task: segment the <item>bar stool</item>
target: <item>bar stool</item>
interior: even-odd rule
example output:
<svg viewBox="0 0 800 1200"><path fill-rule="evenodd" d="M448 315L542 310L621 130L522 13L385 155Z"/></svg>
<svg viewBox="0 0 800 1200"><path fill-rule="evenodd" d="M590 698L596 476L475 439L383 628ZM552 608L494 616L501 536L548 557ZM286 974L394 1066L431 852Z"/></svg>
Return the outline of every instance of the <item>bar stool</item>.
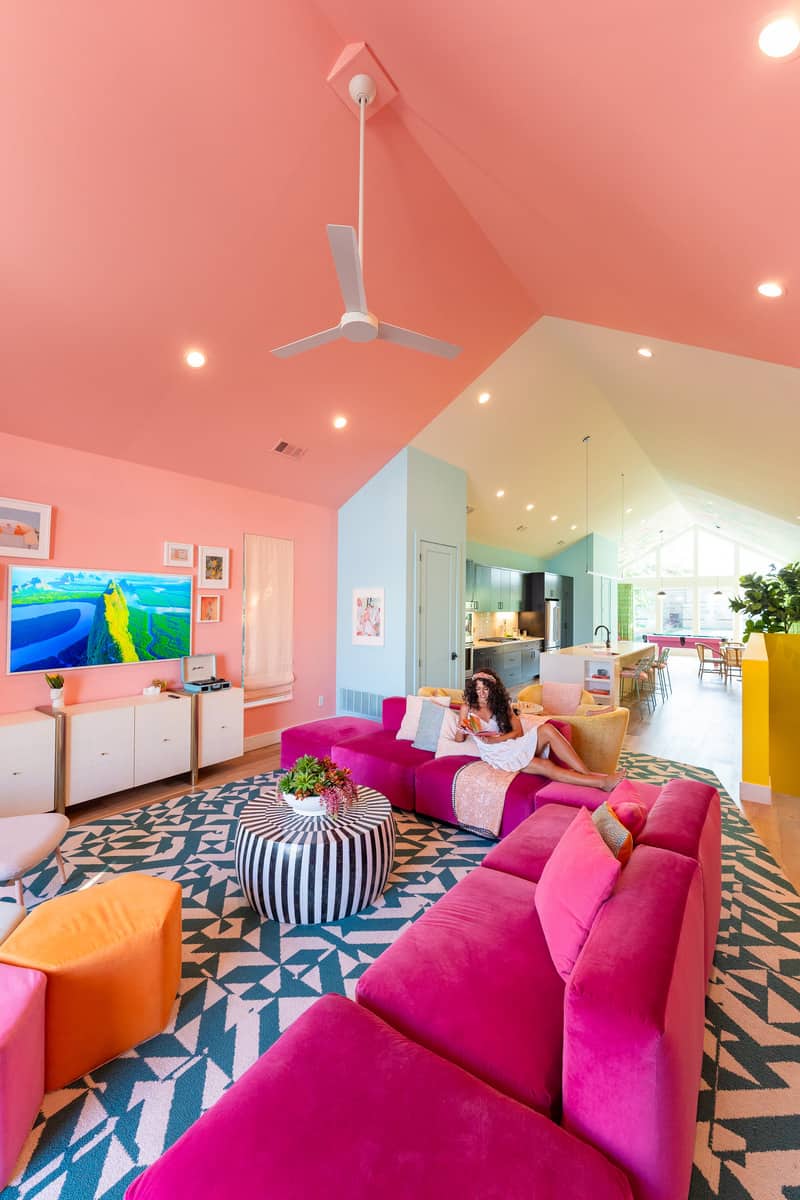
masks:
<svg viewBox="0 0 800 1200"><path fill-rule="evenodd" d="M657 659L652 662L652 667L656 673L655 676L658 680L662 701L666 700L668 694L672 695L672 688L668 660L670 651L669 647L664 647L661 651Z"/></svg>

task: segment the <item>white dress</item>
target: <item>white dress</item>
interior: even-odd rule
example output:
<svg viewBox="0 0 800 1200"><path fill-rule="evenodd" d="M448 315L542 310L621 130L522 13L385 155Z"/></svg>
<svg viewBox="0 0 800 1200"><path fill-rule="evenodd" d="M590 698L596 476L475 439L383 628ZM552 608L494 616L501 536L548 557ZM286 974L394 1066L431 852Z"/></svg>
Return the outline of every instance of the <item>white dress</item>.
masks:
<svg viewBox="0 0 800 1200"><path fill-rule="evenodd" d="M519 737L496 743L488 743L477 737L472 737L482 759L494 768L512 772L521 770L529 764L536 754L538 738L538 727L533 727ZM483 730L487 732L498 733L499 729L496 717L491 717L488 722L478 718Z"/></svg>

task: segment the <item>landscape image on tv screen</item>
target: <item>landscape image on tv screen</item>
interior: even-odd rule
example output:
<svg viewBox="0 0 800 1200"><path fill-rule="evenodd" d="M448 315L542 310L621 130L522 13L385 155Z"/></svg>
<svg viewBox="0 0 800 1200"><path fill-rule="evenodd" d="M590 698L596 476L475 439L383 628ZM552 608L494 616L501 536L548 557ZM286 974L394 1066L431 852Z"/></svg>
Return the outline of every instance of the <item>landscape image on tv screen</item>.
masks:
<svg viewBox="0 0 800 1200"><path fill-rule="evenodd" d="M9 672L58 671L71 668L180 658L191 653L192 576L14 566L10 567Z"/></svg>

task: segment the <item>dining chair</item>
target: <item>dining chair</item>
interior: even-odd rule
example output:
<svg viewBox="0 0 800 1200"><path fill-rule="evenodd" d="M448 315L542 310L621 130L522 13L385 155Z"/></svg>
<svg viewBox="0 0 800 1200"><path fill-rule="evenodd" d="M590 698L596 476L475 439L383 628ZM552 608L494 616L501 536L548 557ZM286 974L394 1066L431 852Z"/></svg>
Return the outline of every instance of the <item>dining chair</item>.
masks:
<svg viewBox="0 0 800 1200"><path fill-rule="evenodd" d="M708 671L712 673L718 673L720 677L724 677L724 657L716 652L712 647L701 642L696 642L696 650L699 660L698 677L700 678Z"/></svg>
<svg viewBox="0 0 800 1200"><path fill-rule="evenodd" d="M724 654L724 675L726 682L729 678L738 676L741 680L742 674L742 665L743 647L739 645L734 644L726 646Z"/></svg>

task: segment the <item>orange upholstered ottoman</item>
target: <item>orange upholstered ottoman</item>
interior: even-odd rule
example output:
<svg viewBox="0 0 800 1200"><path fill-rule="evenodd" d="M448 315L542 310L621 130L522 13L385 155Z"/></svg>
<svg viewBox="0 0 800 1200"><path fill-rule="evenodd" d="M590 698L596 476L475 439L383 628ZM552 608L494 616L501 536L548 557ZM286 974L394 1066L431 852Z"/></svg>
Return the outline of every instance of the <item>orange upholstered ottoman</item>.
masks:
<svg viewBox="0 0 800 1200"><path fill-rule="evenodd" d="M133 873L41 903L0 947L0 961L38 970L47 976L45 1031L45 1090L55 1090L164 1029L168 1020L179 984L181 965L181 888L176 882Z"/></svg>

